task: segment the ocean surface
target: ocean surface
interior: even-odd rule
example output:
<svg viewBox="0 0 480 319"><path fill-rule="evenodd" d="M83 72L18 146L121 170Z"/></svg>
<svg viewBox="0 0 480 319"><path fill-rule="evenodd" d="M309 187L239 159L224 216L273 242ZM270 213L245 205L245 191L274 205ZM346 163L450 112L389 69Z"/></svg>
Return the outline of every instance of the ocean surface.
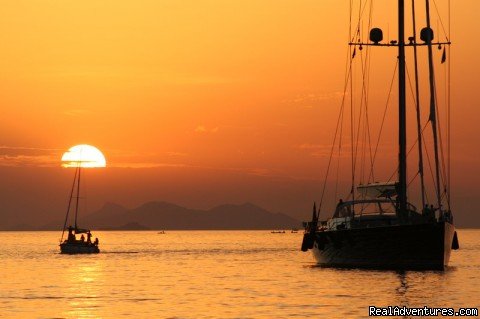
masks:
<svg viewBox="0 0 480 319"><path fill-rule="evenodd" d="M164 235L154 231L136 232L93 232L99 238L102 252L98 255L59 255L59 232L0 232L0 318L361 318L368 317L368 305L382 306L437 307L480 307L480 230L458 230L459 235L461 250L453 252L449 268L445 271L401 272L387 271L343 270L316 267L312 254L300 252L302 233L272 234L268 231L168 231Z"/></svg>

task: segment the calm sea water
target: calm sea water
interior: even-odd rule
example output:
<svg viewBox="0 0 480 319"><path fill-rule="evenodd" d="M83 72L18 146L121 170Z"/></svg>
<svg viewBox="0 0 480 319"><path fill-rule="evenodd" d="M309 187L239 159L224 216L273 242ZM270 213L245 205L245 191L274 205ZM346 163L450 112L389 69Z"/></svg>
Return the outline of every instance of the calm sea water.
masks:
<svg viewBox="0 0 480 319"><path fill-rule="evenodd" d="M94 232L100 239L102 253L98 255L68 256L58 254L59 232L0 232L0 318L308 318L347 318L368 317L368 305L386 306L393 305L419 307L480 307L480 230L459 230L461 250L454 252L449 269L443 272L414 272L339 270L316 267L311 253L299 252L302 234L272 234L268 231L172 231L162 235L155 232Z"/></svg>

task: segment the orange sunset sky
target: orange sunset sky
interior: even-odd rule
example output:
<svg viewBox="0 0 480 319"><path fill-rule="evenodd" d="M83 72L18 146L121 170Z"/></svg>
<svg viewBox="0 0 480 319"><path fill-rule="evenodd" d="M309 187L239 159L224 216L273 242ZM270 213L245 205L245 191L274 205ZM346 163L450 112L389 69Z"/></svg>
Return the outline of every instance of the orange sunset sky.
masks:
<svg viewBox="0 0 480 319"><path fill-rule="evenodd" d="M209 208L218 204L253 202L271 211L287 213L301 220L309 217L312 201L318 201L343 90L348 37L349 0L85 0L1 0L0 5L0 215L0 228L22 223L42 224L64 215L73 170L60 167L61 156L70 146L85 143L98 147L107 157L107 168L88 170L89 212L98 209L106 202L115 202L131 208L151 200L163 200L195 208ZM480 226L480 216L475 204L478 194L480 143L477 132L480 118L479 98L480 50L478 43L479 0L452 1L451 21L452 53L448 58L452 61L452 201L457 224L461 226ZM396 54L392 49L377 53L371 83L372 118L379 118L382 113ZM397 140L395 118L391 118L383 142L379 178L388 175L395 168ZM373 25L382 27L388 39L396 39L395 1L375 1ZM448 22L447 0L436 0L441 18ZM438 63L439 92L443 87L444 66ZM436 31L439 20L435 10L431 25ZM426 86L422 84L422 99L428 101ZM395 116L396 98L394 94L390 111ZM435 58L439 63L441 51L435 50ZM419 13L418 29L424 25ZM418 11L423 9L419 0Z"/></svg>

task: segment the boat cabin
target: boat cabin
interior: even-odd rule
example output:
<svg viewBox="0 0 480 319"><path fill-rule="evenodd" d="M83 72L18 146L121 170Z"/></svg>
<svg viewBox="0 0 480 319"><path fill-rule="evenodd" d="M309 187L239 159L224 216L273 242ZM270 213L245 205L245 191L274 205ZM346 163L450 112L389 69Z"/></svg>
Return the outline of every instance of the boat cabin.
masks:
<svg viewBox="0 0 480 319"><path fill-rule="evenodd" d="M98 243L99 244L98 237L92 242L92 236L90 230L86 229L74 228L69 225L67 238L60 245L61 253L68 254L80 254L99 253ZM77 235L81 235L77 240Z"/></svg>

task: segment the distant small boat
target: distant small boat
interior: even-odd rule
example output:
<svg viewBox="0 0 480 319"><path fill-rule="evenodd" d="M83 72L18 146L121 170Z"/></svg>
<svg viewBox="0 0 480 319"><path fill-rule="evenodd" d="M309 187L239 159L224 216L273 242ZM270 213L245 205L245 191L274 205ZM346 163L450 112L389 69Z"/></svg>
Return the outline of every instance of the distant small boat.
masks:
<svg viewBox="0 0 480 319"><path fill-rule="evenodd" d="M270 232L273 234L284 234L285 232L285 230L279 231L281 230L275 231L275 230Z"/></svg>
<svg viewBox="0 0 480 319"><path fill-rule="evenodd" d="M161 230L163 231L161 231L156 234L165 234L165 231Z"/></svg>
<svg viewBox="0 0 480 319"><path fill-rule="evenodd" d="M293 229L292 228L291 233L298 233L298 230L297 229Z"/></svg>
<svg viewBox="0 0 480 319"><path fill-rule="evenodd" d="M81 164L80 163L76 169L73 183L71 191L64 224L60 241L60 250L62 254L90 254L99 253L100 251L98 246L99 242L97 237L93 243L91 239L92 237L90 229L83 229L78 227L77 222L80 193ZM66 227L71 206L75 189L76 189L75 216L75 222L74 227L70 226ZM66 229L68 232L67 238L63 241ZM82 235L79 239L75 238L78 234ZM84 237L86 233L87 238Z"/></svg>

